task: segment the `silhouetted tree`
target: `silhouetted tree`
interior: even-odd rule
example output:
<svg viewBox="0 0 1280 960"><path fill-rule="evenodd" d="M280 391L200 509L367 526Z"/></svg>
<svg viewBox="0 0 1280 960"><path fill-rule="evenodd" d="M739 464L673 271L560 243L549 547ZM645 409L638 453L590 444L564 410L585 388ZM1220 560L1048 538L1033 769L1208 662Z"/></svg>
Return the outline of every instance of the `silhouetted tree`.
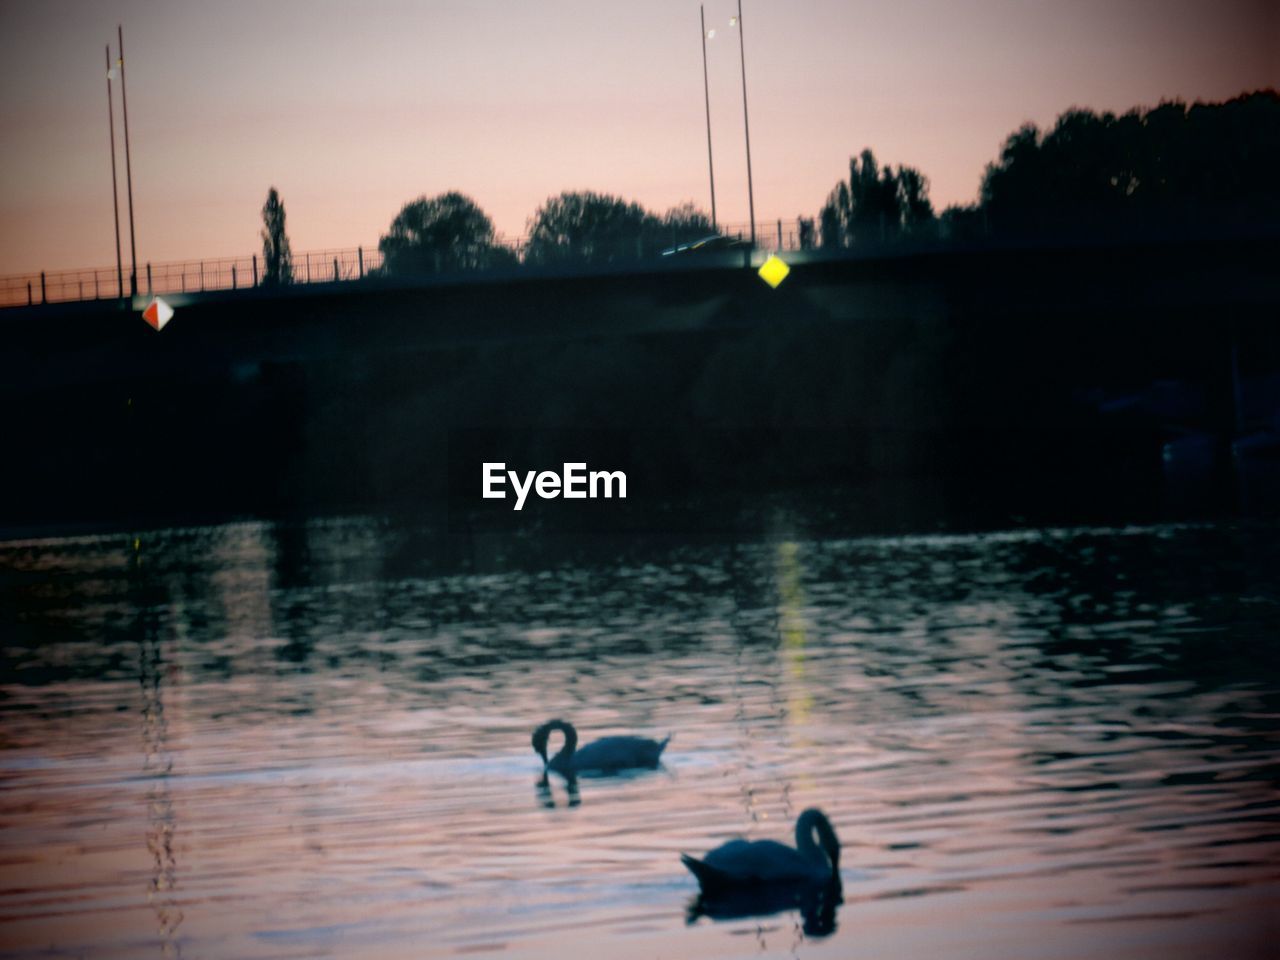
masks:
<svg viewBox="0 0 1280 960"><path fill-rule="evenodd" d="M707 214L689 200L668 210L661 219L662 239L669 247L705 238L714 233L714 229Z"/></svg>
<svg viewBox="0 0 1280 960"><path fill-rule="evenodd" d="M292 268L291 251L285 225L286 215L284 206L274 185L269 190L262 212L264 224L261 234L263 245L263 265L264 269L262 281L263 285L282 285L292 282Z"/></svg>
<svg viewBox="0 0 1280 960"><path fill-rule="evenodd" d="M935 219L933 208L928 196L928 184L926 178L917 170L911 167L900 166L896 179L896 210L902 231L910 235L921 235L931 227Z"/></svg>
<svg viewBox="0 0 1280 960"><path fill-rule="evenodd" d="M798 241L800 250L812 250L816 246L815 227L815 222L813 218L808 218L801 216L797 218L798 222Z"/></svg>
<svg viewBox="0 0 1280 960"><path fill-rule="evenodd" d="M861 155L850 159L850 174L848 182L841 182L833 189L819 215L822 245L826 248L839 248L865 243L882 243L895 240L904 235L919 236L931 229L934 217L928 194L928 180L912 167L900 167L896 173L888 165L881 171L871 150L867 149Z"/></svg>
<svg viewBox="0 0 1280 960"><path fill-rule="evenodd" d="M833 190L819 213L819 229L822 248L833 249L845 246L847 234L845 221L849 205L849 194L847 185L841 182Z"/></svg>
<svg viewBox="0 0 1280 960"><path fill-rule="evenodd" d="M1048 133L1028 124L1007 137L998 160L988 165L981 185L980 208L994 236L1057 235L1099 236L1138 232L1151 234L1280 226L1280 181L1275 174L1276 157L1280 157L1280 93L1263 90L1218 104L1165 103L1151 110L1135 109L1121 116L1074 108L1062 114Z"/></svg>
<svg viewBox="0 0 1280 960"><path fill-rule="evenodd" d="M514 264L516 260L514 253L498 243L492 221L471 199L457 192L450 192L431 198L424 196L406 204L392 222L388 232L379 240L379 249L383 256L383 271L395 275L408 275L471 270Z"/></svg>
<svg viewBox="0 0 1280 960"><path fill-rule="evenodd" d="M658 252L662 246L663 222L634 202L630 203L618 197L590 192L565 192L544 202L529 221L525 261L534 264L574 262L596 264L638 259Z"/></svg>
<svg viewBox="0 0 1280 960"><path fill-rule="evenodd" d="M825 249L933 235L955 242L1043 237L1089 239L1183 234L1280 231L1280 177L1275 176L1276 158L1280 156L1280 92L1263 89L1218 104L1166 102L1153 109L1134 109L1120 116L1074 108L1063 113L1046 133L1027 123L1006 137L998 159L987 165L976 204L951 207L935 218L928 196L928 181L913 167L879 168L870 149L851 159L849 180L836 184L817 217L820 242Z"/></svg>
<svg viewBox="0 0 1280 960"><path fill-rule="evenodd" d="M943 210L938 217L936 227L939 238L948 242L970 242L977 241L987 236L985 215L981 208L976 205L954 205Z"/></svg>

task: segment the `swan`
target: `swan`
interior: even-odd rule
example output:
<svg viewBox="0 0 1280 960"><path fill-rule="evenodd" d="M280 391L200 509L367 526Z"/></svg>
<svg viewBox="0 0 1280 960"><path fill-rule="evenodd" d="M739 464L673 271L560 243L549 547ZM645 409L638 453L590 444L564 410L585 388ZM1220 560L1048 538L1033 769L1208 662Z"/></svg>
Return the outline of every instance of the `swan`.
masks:
<svg viewBox="0 0 1280 960"><path fill-rule="evenodd" d="M800 814L795 827L796 844L794 848L772 840L749 841L742 839L732 840L710 852L701 860L682 854L682 862L695 875L704 893L732 892L746 888L773 885L797 887L839 884L839 866L840 844L827 817L819 809L811 808Z"/></svg>
<svg viewBox="0 0 1280 960"><path fill-rule="evenodd" d="M602 738L577 750L578 733L572 724L560 719L553 719L539 726L532 734L532 745L543 761L545 768L569 777L579 774L612 773L629 769L643 768L652 769L658 766L661 754L671 737L661 741L631 736L614 736ZM548 760L547 749L550 733L556 730L564 734L565 740L563 747Z"/></svg>

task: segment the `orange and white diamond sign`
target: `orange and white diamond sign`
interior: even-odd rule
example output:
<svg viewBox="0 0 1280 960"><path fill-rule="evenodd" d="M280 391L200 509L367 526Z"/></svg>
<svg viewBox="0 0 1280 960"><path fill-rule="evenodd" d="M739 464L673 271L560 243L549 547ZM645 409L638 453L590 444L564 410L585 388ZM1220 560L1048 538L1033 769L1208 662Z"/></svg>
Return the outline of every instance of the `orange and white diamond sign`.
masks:
<svg viewBox="0 0 1280 960"><path fill-rule="evenodd" d="M157 296L143 312L142 316L155 330L160 331L174 315L174 309Z"/></svg>

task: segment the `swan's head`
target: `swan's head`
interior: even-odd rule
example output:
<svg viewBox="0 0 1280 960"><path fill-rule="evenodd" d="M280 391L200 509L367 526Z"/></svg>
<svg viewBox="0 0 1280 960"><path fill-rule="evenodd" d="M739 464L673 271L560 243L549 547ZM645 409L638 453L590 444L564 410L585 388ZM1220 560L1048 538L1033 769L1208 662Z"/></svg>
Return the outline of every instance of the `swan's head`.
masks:
<svg viewBox="0 0 1280 960"><path fill-rule="evenodd" d="M541 758L545 766L548 762L547 750L551 726L549 723L538 727L534 731L532 735L532 745L534 750Z"/></svg>
<svg viewBox="0 0 1280 960"><path fill-rule="evenodd" d="M804 811L797 820L796 829L797 848L807 856L824 856L830 865L834 876L838 878L839 874L840 844L833 827L825 815L815 807Z"/></svg>

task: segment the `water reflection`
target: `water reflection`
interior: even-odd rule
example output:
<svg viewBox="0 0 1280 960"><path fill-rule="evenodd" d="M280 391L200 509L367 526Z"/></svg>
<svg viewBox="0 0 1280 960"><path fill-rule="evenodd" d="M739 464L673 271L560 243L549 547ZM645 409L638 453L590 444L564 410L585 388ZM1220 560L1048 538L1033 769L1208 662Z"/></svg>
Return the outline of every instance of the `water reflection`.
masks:
<svg viewBox="0 0 1280 960"><path fill-rule="evenodd" d="M702 916L717 921L730 921L771 916L797 910L802 918L801 932L807 937L820 938L829 936L837 930L836 913L844 898L841 881L837 877L830 884L797 888L769 886L713 892L701 892L688 902L686 913L687 922L694 925Z"/></svg>
<svg viewBox="0 0 1280 960"><path fill-rule="evenodd" d="M162 956L181 957L181 945L176 935L184 917L176 896L178 874L174 840L176 819L169 783L173 763L168 744L168 724L165 711L162 675L164 661L156 633L144 623L139 644L139 673L143 738L143 775L150 783L146 798L147 822L146 844L155 868L147 890L147 899L155 913Z"/></svg>
<svg viewBox="0 0 1280 960"><path fill-rule="evenodd" d="M650 544L510 538L454 550L439 529L371 519L224 526L0 544L0 957L52 950L101 956L346 956L561 955L567 943L594 955L632 944L637 955L749 956L761 946L817 955L852 952L870 958L936 953L994 957L1040 955L1051 941L1063 956L1111 957L1140 942L1152 956L1263 955L1271 940L1266 916L1280 901L1280 649L1280 539L1274 526L1193 526L845 540L808 537L801 512L763 543ZM736 835L773 836L807 805L826 808L845 842L842 928L835 930L837 896L806 902L697 904L716 923L685 923L694 886L677 857ZM571 716L586 730L677 731L662 773L550 782L529 749L529 729L554 715Z"/></svg>
<svg viewBox="0 0 1280 960"><path fill-rule="evenodd" d="M554 792L548 774L544 772L536 784L536 794L539 804L546 809L555 809L557 805ZM563 779L567 807L574 807L580 805L581 801L578 783L576 777L568 777Z"/></svg>

